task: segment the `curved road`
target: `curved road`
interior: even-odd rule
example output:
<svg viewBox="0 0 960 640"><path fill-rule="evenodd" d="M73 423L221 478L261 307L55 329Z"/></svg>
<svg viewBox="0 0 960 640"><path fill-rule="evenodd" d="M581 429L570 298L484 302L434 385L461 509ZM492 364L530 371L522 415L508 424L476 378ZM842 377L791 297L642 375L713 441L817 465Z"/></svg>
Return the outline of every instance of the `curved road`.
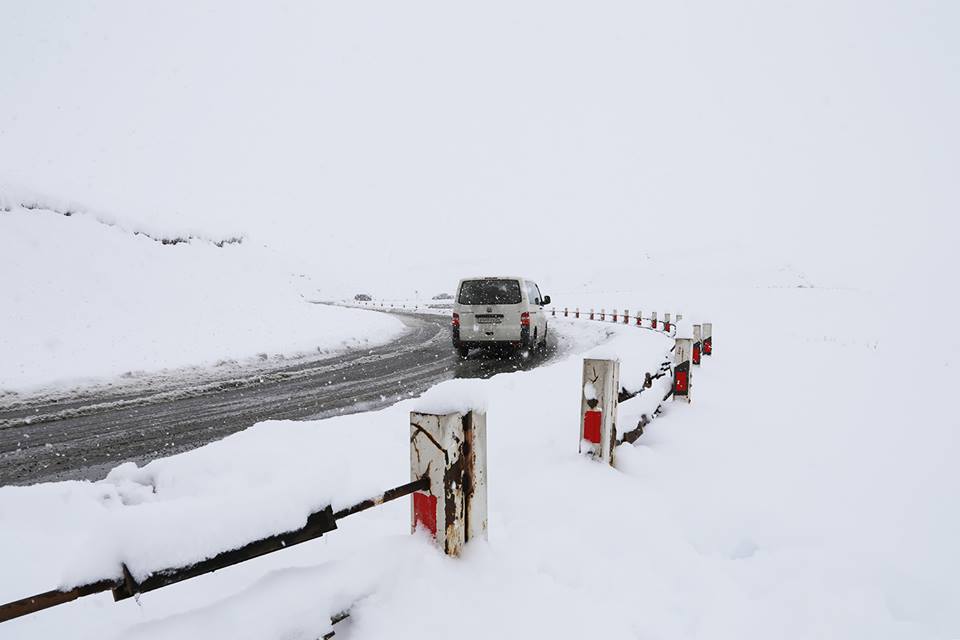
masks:
<svg viewBox="0 0 960 640"><path fill-rule="evenodd" d="M451 347L448 318L413 314L397 316L410 328L401 338L380 347L328 357L303 358L281 366L250 367L205 380L158 378L130 388L107 388L78 395L46 396L12 402L0 397L0 486L70 479L101 479L113 467L128 460L142 463L200 446L267 419L313 419L380 408L421 392L441 381L457 377L488 377L501 372L535 367L553 357L558 349L552 339L545 350L527 359L491 357L476 351L466 360L458 360Z"/></svg>

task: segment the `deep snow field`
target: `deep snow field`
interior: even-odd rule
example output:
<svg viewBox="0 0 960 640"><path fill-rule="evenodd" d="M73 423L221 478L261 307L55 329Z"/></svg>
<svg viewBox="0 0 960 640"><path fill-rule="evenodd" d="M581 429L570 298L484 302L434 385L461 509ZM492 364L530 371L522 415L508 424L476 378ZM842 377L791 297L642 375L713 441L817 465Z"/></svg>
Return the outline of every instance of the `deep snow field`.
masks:
<svg viewBox="0 0 960 640"><path fill-rule="evenodd" d="M311 278L296 271L278 254L249 242L219 246L204 238L168 246L119 224L108 224L85 212L67 216L45 209L26 210L7 197L6 207L0 207L0 267L3 301L0 311L0 402L6 393L65 388L97 382L135 382L137 378L166 369L199 368L334 351L386 342L404 330L396 318L308 303L315 288Z"/></svg>
<svg viewBox="0 0 960 640"><path fill-rule="evenodd" d="M336 630L344 638L546 637L651 638L951 638L960 633L956 492L960 480L956 423L923 397L924 380L902 365L917 341L880 317L877 297L857 291L732 289L686 292L685 320L713 320L715 354L693 373L693 403L671 403L636 444L618 447L616 468L603 468L576 453L581 356L528 372L444 383L421 397L381 411L315 422L265 423L199 449L138 468L125 464L100 483L62 483L0 489L0 551L6 571L0 585L0 601L113 572L123 560L136 572L204 555L219 545L298 525L307 511L328 502L338 506L408 481L407 413L412 409L459 402L487 406L490 541L471 543L463 559L442 558L422 535L409 535L409 498L342 520L339 530L307 544L117 604L105 593L1 625L0 637L249 638L317 638L328 629L329 616L350 607L351 620ZM583 344L585 355L619 355L624 381L654 368L673 341L648 330L556 320L553 327ZM626 424L639 397L621 405L621 426ZM597 294L640 301L647 292ZM928 363L935 374L950 363L937 356Z"/></svg>

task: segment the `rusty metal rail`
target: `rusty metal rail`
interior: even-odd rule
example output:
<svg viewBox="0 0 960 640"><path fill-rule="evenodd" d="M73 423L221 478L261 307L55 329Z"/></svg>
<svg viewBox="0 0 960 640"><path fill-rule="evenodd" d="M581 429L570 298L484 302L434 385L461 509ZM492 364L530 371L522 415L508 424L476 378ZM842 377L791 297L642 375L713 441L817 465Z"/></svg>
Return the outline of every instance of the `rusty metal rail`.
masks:
<svg viewBox="0 0 960 640"><path fill-rule="evenodd" d="M311 540L336 529L336 521L373 507L419 491L429 491L429 478L424 478L396 487L356 504L335 512L329 506L310 515L305 525L299 529L254 541L239 548L226 551L192 565L155 572L141 582L135 580L125 565L122 566L122 576L102 580L65 591L54 590L0 605L0 623L75 600L82 597L112 590L114 599L118 601L212 572Z"/></svg>
<svg viewBox="0 0 960 640"><path fill-rule="evenodd" d="M638 396L646 390L651 388L654 380L673 374L673 364L669 360L662 362L656 374L646 373L644 384L640 389L631 390L622 386L618 394L618 403L622 403ZM672 387L663 397L657 407L650 415L642 414L636 427L623 433L618 439L618 443L632 443L639 439L642 435L646 426L661 414L664 402L674 393ZM673 352L675 348L671 348L669 352Z"/></svg>

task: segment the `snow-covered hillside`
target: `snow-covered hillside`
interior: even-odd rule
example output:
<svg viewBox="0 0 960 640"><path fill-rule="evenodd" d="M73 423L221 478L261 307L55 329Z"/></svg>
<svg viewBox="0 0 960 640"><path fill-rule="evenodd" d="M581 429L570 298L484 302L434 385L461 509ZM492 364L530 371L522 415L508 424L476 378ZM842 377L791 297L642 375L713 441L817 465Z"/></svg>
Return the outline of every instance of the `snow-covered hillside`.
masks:
<svg viewBox="0 0 960 640"><path fill-rule="evenodd" d="M329 351L384 342L399 334L404 326L394 318L308 303L315 281L296 272L282 257L247 242L217 245L218 238L163 245L162 238L177 239L178 235L148 237L134 227L112 226L83 213L67 216L45 209L27 209L14 205L0 212L0 328L0 391L17 391L149 373L168 368L212 366L228 362Z"/></svg>

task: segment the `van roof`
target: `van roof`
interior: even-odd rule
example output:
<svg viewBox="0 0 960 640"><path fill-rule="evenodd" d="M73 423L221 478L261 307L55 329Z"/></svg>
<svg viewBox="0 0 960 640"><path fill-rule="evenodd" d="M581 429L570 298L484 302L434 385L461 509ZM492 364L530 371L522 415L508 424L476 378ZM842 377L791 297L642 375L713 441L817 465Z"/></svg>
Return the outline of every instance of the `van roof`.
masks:
<svg viewBox="0 0 960 640"><path fill-rule="evenodd" d="M483 280L487 279L508 280L529 280L528 278L517 276L475 276L473 277L466 277L461 279L461 282L469 280Z"/></svg>

